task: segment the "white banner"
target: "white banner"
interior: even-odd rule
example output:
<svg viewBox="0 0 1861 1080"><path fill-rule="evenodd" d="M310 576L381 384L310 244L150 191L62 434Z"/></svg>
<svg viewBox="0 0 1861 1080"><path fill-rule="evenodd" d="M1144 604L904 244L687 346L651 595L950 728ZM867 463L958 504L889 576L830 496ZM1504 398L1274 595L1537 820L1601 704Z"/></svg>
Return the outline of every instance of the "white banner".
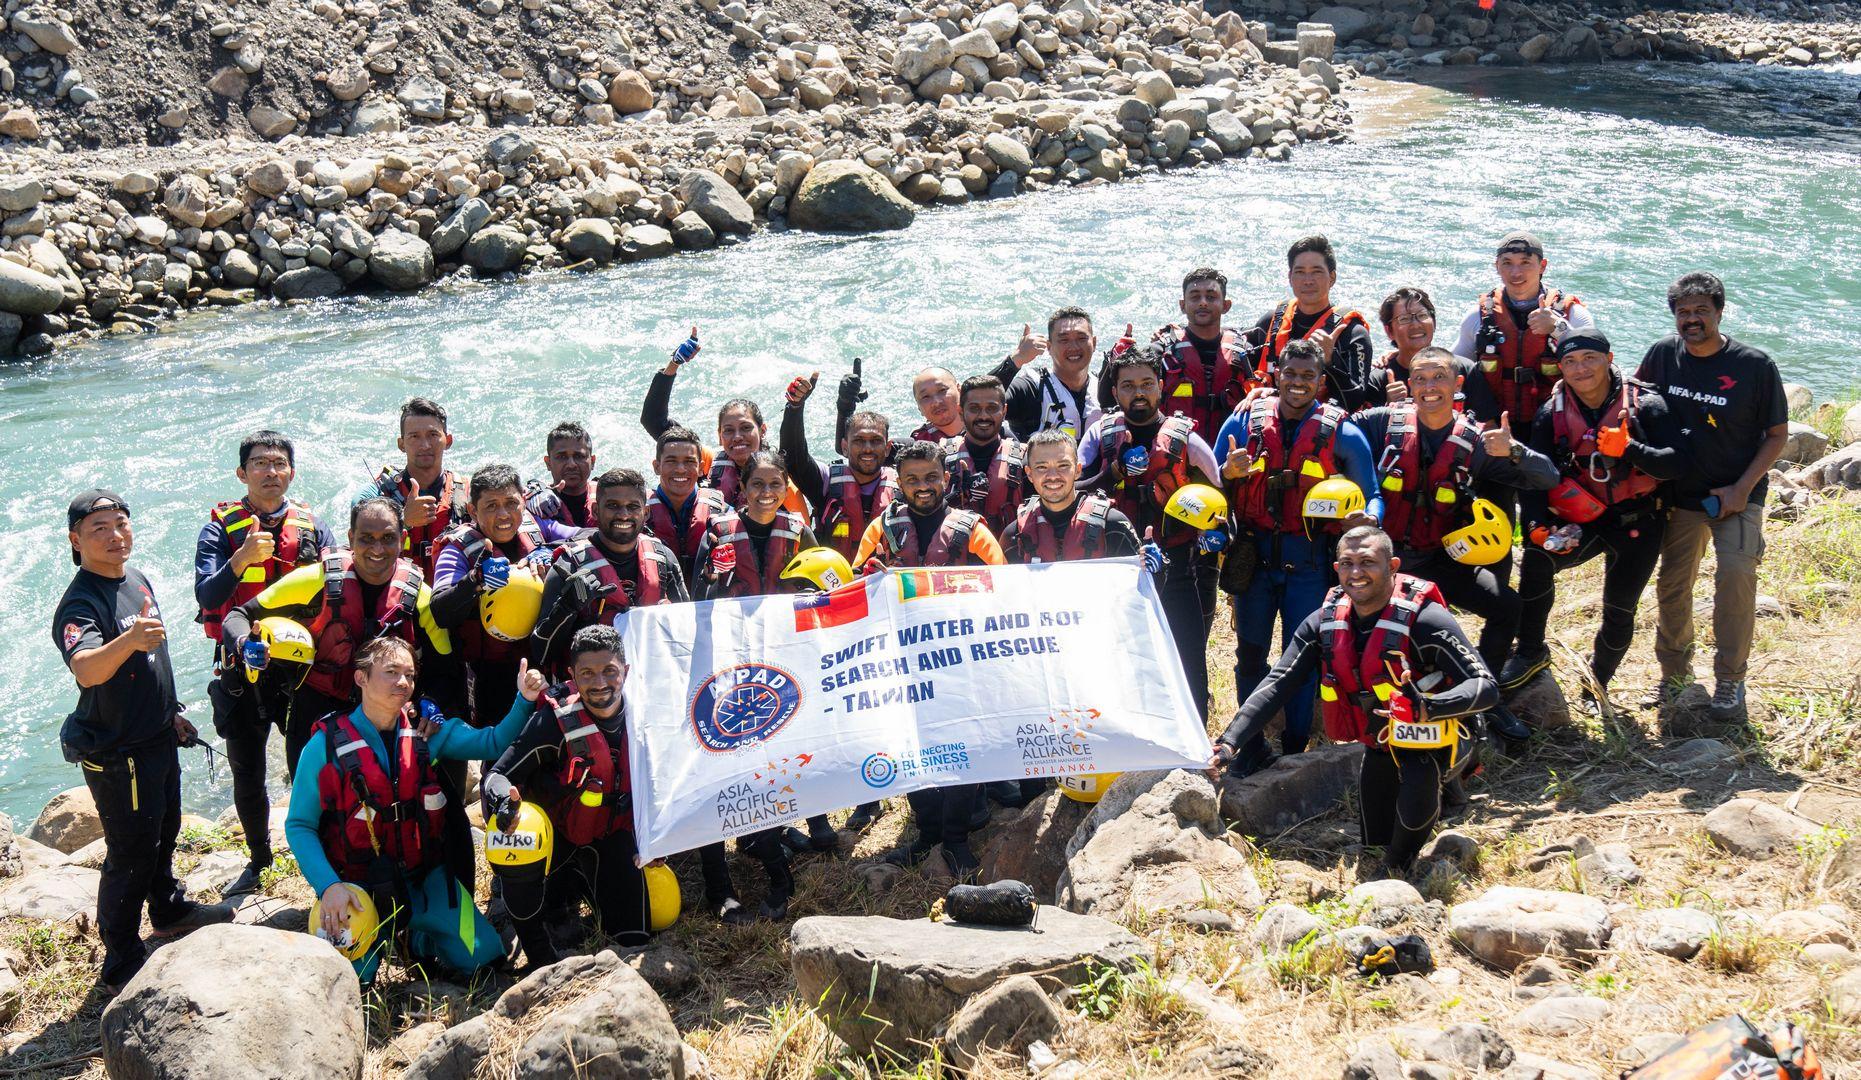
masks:
<svg viewBox="0 0 1861 1080"><path fill-rule="evenodd" d="M891 571L822 595L723 600L637 609L623 620L629 672L625 685L635 823L641 855L656 858L912 790L949 784L1198 766L1207 760L1209 741L1187 685L1150 576L1134 558L1048 564Z"/></svg>

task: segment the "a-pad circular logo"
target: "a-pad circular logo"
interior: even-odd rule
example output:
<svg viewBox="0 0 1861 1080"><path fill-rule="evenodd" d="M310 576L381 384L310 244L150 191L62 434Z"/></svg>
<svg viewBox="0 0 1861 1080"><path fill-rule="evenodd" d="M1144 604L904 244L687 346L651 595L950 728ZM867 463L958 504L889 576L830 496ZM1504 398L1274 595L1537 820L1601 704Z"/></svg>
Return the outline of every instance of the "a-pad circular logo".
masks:
<svg viewBox="0 0 1861 1080"><path fill-rule="evenodd" d="M688 715L701 746L710 752L724 753L768 739L782 729L798 711L801 701L800 686L791 674L770 664L745 663L714 673L701 684L693 696Z"/></svg>
<svg viewBox="0 0 1861 1080"><path fill-rule="evenodd" d="M898 767L896 762L888 753L877 752L868 756L863 762L861 768L861 777L868 786L876 789L886 787L892 784L898 775Z"/></svg>

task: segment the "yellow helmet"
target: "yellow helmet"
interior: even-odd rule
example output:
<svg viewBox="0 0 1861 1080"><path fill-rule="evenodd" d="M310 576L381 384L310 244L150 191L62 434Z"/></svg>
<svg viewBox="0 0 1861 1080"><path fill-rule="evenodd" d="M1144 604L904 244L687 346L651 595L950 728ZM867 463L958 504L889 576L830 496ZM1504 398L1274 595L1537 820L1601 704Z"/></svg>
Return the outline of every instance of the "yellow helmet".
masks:
<svg viewBox="0 0 1861 1080"><path fill-rule="evenodd" d="M553 857L553 826L547 814L536 804L525 802L520 805L511 829L507 832L498 829L496 821L487 821L484 833L484 852L488 863L493 867L521 867L541 863L546 873Z"/></svg>
<svg viewBox="0 0 1861 1080"><path fill-rule="evenodd" d="M479 599L480 618L484 629L493 637L506 642L522 641L530 635L540 617L543 588L543 582L527 568L512 567L507 585L493 591L481 593Z"/></svg>
<svg viewBox="0 0 1861 1080"><path fill-rule="evenodd" d="M361 960L374 945L379 931L378 911L370 894L358 885L341 882L341 887L351 892L360 910L351 909L341 932L333 939L327 936L321 928L321 898L314 899L309 912L309 930L315 936L328 941L346 958L352 961Z"/></svg>
<svg viewBox="0 0 1861 1080"><path fill-rule="evenodd" d="M1483 566L1499 562L1509 556L1512 547L1513 535L1512 524L1504 511L1494 503L1484 498L1476 498L1472 504L1473 521L1469 525L1445 534L1443 541L1444 550L1455 561L1468 565Z"/></svg>
<svg viewBox="0 0 1861 1080"><path fill-rule="evenodd" d="M253 628L259 637L268 647L270 663L281 663L291 665L286 671L294 686L301 683L307 675L315 658L315 640L304 626L294 620L280 616L269 616L259 620ZM246 667L248 681L257 682L262 670Z"/></svg>
<svg viewBox="0 0 1861 1080"><path fill-rule="evenodd" d="M1206 484L1184 484L1171 494L1164 508L1165 514L1200 531L1221 527L1227 519L1229 508L1226 498L1220 490Z"/></svg>
<svg viewBox="0 0 1861 1080"><path fill-rule="evenodd" d="M780 578L797 586L810 585L822 592L830 591L851 582L855 576L846 558L833 548L818 546L797 552L780 574Z"/></svg>
<svg viewBox="0 0 1861 1080"><path fill-rule="evenodd" d="M1305 518L1343 520L1366 509L1366 501L1362 490L1350 480L1340 476L1333 476L1317 483L1308 492L1302 505L1302 513Z"/></svg>
<svg viewBox="0 0 1861 1080"><path fill-rule="evenodd" d="M649 865L643 870L646 886L651 930L656 933L670 928L676 921L681 913L682 901L678 880L673 871L665 865Z"/></svg>
<svg viewBox="0 0 1861 1080"><path fill-rule="evenodd" d="M1121 773L1089 774L1069 775L1060 778L1058 786L1063 796L1082 803L1093 804L1099 802L1106 791Z"/></svg>

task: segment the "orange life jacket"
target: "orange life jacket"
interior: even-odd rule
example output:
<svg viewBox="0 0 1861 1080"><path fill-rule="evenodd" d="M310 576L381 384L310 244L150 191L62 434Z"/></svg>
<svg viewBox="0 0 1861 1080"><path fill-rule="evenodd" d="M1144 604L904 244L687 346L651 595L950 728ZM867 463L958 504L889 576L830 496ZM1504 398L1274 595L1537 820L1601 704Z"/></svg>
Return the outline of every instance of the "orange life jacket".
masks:
<svg viewBox="0 0 1861 1080"><path fill-rule="evenodd" d="M1413 403L1390 405L1389 427L1378 468L1384 500L1383 528L1399 549L1428 553L1440 546L1441 536L1459 526L1464 500L1471 489L1470 463L1479 434L1477 426L1462 414L1454 413L1451 428L1434 459L1423 466L1424 439Z"/></svg>
<svg viewBox="0 0 1861 1080"><path fill-rule="evenodd" d="M1515 324L1502 286L1480 297L1480 327L1476 340L1476 358L1501 409L1517 417L1534 417L1559 375L1551 339ZM1551 290L1541 291L1538 306L1568 318L1571 307L1581 303L1580 298Z"/></svg>
<svg viewBox="0 0 1861 1080"><path fill-rule="evenodd" d="M1275 314L1269 323L1265 340L1257 356L1254 383L1273 387L1280 358L1292 339L1294 322L1297 313L1297 300L1288 300ZM1354 324L1369 329L1367 319L1359 312L1349 309L1341 313L1333 306L1323 311L1301 339L1307 339L1320 330L1332 333L1335 338L1341 337L1347 327ZM1331 358L1327 356L1325 360L1327 367Z"/></svg>
<svg viewBox="0 0 1861 1080"><path fill-rule="evenodd" d="M869 506L862 496L860 484L845 461L835 461L829 467L824 500L818 514L816 532L819 541L833 548L850 561L855 557L861 539L869 522L881 516L899 495L895 469L889 466L882 467Z"/></svg>
<svg viewBox="0 0 1861 1080"><path fill-rule="evenodd" d="M911 513L903 502L895 502L885 511L881 524L885 545L883 562L889 567L938 567L967 565L976 561L970 549L970 538L982 521L979 515L967 510L947 507L928 547L921 547Z"/></svg>
<svg viewBox="0 0 1861 1080"><path fill-rule="evenodd" d="M1185 331L1167 346L1169 359L1165 366L1162 388L1162 411L1168 415L1188 415L1205 439L1213 439L1217 430L1249 390L1258 384L1255 369L1248 364L1245 347L1240 334L1231 329L1223 329L1218 343L1216 360L1212 365L1205 362L1201 353Z"/></svg>
<svg viewBox="0 0 1861 1080"><path fill-rule="evenodd" d="M227 601L211 609L203 608L197 616L208 638L218 645L221 641L223 620L227 613L255 597L273 582L302 565L317 561L320 553L314 517L303 503L288 498L280 512L280 521L274 532L274 551L270 558L247 568L241 573ZM236 550L244 541L248 529L265 527L243 500L219 503L211 513L212 519L221 525L231 550Z"/></svg>
<svg viewBox="0 0 1861 1080"><path fill-rule="evenodd" d="M514 659L521 651L520 643L503 641L486 632L478 617L467 617L454 632L458 639L458 655L469 661L499 662ZM435 551L435 560L440 552L450 546L459 548L466 562L465 573L470 574L485 558L503 553L474 523L466 522L455 526L444 535ZM509 557L512 564L546 545L536 521L525 511L514 541L518 549L517 554Z"/></svg>
<svg viewBox="0 0 1861 1080"><path fill-rule="evenodd" d="M1106 549L1104 538L1112 505L1109 500L1093 494L1080 494L1075 502L1073 515L1063 535L1056 532L1049 521L1038 497L1029 499L1021 506L1017 515L1013 550L1004 553L1008 561L1018 563L1045 563L1100 558Z"/></svg>
<svg viewBox="0 0 1861 1080"><path fill-rule="evenodd" d="M1418 688L1432 691L1447 686L1442 674L1417 675L1421 667L1412 636L1414 625L1425 605L1445 603L1434 583L1397 573L1392 598L1378 618L1360 654L1352 627L1353 605L1340 586L1331 589L1319 611L1327 613L1320 625L1319 641L1324 659L1320 687L1320 705L1327 738L1337 742L1359 741L1375 749L1384 719L1374 713L1385 706L1403 682L1413 678Z"/></svg>
<svg viewBox="0 0 1861 1080"><path fill-rule="evenodd" d="M724 595L735 597L752 597L787 592L779 576L797 552L805 523L799 515L784 510L777 512L762 560L758 560L743 518L734 511L712 517L709 527L713 553L719 546L731 546L735 560L726 580ZM714 567L700 567L700 572L715 575Z"/></svg>
<svg viewBox="0 0 1861 1080"><path fill-rule="evenodd" d="M341 880L367 885L381 881L381 860L396 877L416 882L425 871L443 862L442 837L446 797L428 752L427 741L419 735L409 708L403 708L394 729L381 736L396 765L391 776L348 712L337 711L319 720L315 729L324 733L329 759L316 777L321 807L319 837L333 868Z"/></svg>
<svg viewBox="0 0 1861 1080"><path fill-rule="evenodd" d="M1649 387L1633 379L1621 378L1616 393L1595 426L1587 424L1578 397L1567 389L1561 379L1555 384L1550 397L1556 459L1562 474L1607 506L1614 506L1646 497L1658 491L1660 481L1617 458L1607 458L1595 452L1598 429L1628 425L1638 431L1637 415L1639 395Z"/></svg>
<svg viewBox="0 0 1861 1080"><path fill-rule="evenodd" d="M1011 519L1025 495L1024 444L1009 438L1000 439L984 476L986 485L980 493L972 489L978 472L968 441L960 436L942 442L948 479L948 505L979 513L992 529L1000 530Z"/></svg>
<svg viewBox="0 0 1861 1080"><path fill-rule="evenodd" d="M562 736L559 768L543 785L540 801L570 845L584 846L619 831L633 829L628 745L623 730L610 739L593 716L587 713L571 686L552 687L538 706L551 712Z"/></svg>
<svg viewBox="0 0 1861 1080"><path fill-rule="evenodd" d="M1299 423L1297 438L1288 446L1286 439L1288 424L1280 414L1276 396L1257 400L1249 415L1246 448L1253 458L1250 470L1241 480L1228 482L1231 505L1237 507L1237 516L1246 526L1265 532L1306 533L1303 510L1306 493L1316 484L1339 473L1334 451L1337 432L1346 419L1342 409L1328 402L1315 402L1309 415ZM1327 531L1341 531L1342 522L1328 522Z"/></svg>
<svg viewBox="0 0 1861 1080"><path fill-rule="evenodd" d="M373 611L364 609L363 588L356 578L351 550L344 548L327 553L322 560L325 579L322 607L308 628L315 642L315 657L304 685L335 700L351 700L355 694L353 656L360 646L378 637L395 637L417 648L419 594L424 582L419 568L406 558L398 559L389 583L380 591Z"/></svg>
<svg viewBox="0 0 1861 1080"><path fill-rule="evenodd" d="M1122 457L1133 441L1124 413L1115 411L1100 419L1099 458L1107 477L1115 478L1106 493L1115 507L1125 514L1140 531L1147 526L1156 530L1163 544L1172 545L1193 542L1195 533L1185 530L1164 534L1162 511L1173 491L1190 482L1190 444L1195 424L1185 415L1163 416L1148 451L1147 467L1137 475L1126 475Z"/></svg>

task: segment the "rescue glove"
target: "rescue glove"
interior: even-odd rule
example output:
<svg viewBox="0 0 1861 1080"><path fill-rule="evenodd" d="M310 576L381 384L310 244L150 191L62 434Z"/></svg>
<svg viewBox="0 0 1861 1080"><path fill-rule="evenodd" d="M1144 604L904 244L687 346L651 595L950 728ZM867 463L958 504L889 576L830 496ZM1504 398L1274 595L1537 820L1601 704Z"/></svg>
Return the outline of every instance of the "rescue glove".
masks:
<svg viewBox="0 0 1861 1080"><path fill-rule="evenodd" d="M1125 449L1120 456L1120 465L1126 477L1135 477L1143 474L1149 469L1149 449L1141 445L1133 445Z"/></svg>
<svg viewBox="0 0 1861 1080"><path fill-rule="evenodd" d="M1164 567L1164 558L1162 550L1154 541L1154 530L1147 527L1144 538L1145 542L1140 550L1142 556L1145 569L1153 575L1161 574Z"/></svg>
<svg viewBox="0 0 1861 1080"><path fill-rule="evenodd" d="M480 566L481 583L486 591L494 591L502 588L509 583L510 569L510 561L502 556L492 556L483 560Z"/></svg>
<svg viewBox="0 0 1861 1080"><path fill-rule="evenodd" d="M1219 553L1226 549L1230 541L1230 536L1226 529L1219 528L1203 531L1198 538L1197 545L1198 550L1205 553Z"/></svg>
<svg viewBox="0 0 1861 1080"><path fill-rule="evenodd" d="M698 335L698 328L693 326L687 339L678 345L671 353L672 361L676 364L682 364L696 357L701 350Z"/></svg>
<svg viewBox="0 0 1861 1080"><path fill-rule="evenodd" d="M862 359L856 356L853 360L853 370L839 381L837 400L838 412L850 412L856 404L867 399L868 395L863 389L861 371Z"/></svg>
<svg viewBox="0 0 1861 1080"><path fill-rule="evenodd" d="M501 773L492 772L486 775L482 784L487 820L495 821L498 831L508 833L514 825L521 802L520 794L508 777Z"/></svg>
<svg viewBox="0 0 1861 1080"><path fill-rule="evenodd" d="M253 636L247 638L241 645L241 658L245 667L252 671L261 671L267 667L269 659L269 646L267 642L256 636L256 631Z"/></svg>

